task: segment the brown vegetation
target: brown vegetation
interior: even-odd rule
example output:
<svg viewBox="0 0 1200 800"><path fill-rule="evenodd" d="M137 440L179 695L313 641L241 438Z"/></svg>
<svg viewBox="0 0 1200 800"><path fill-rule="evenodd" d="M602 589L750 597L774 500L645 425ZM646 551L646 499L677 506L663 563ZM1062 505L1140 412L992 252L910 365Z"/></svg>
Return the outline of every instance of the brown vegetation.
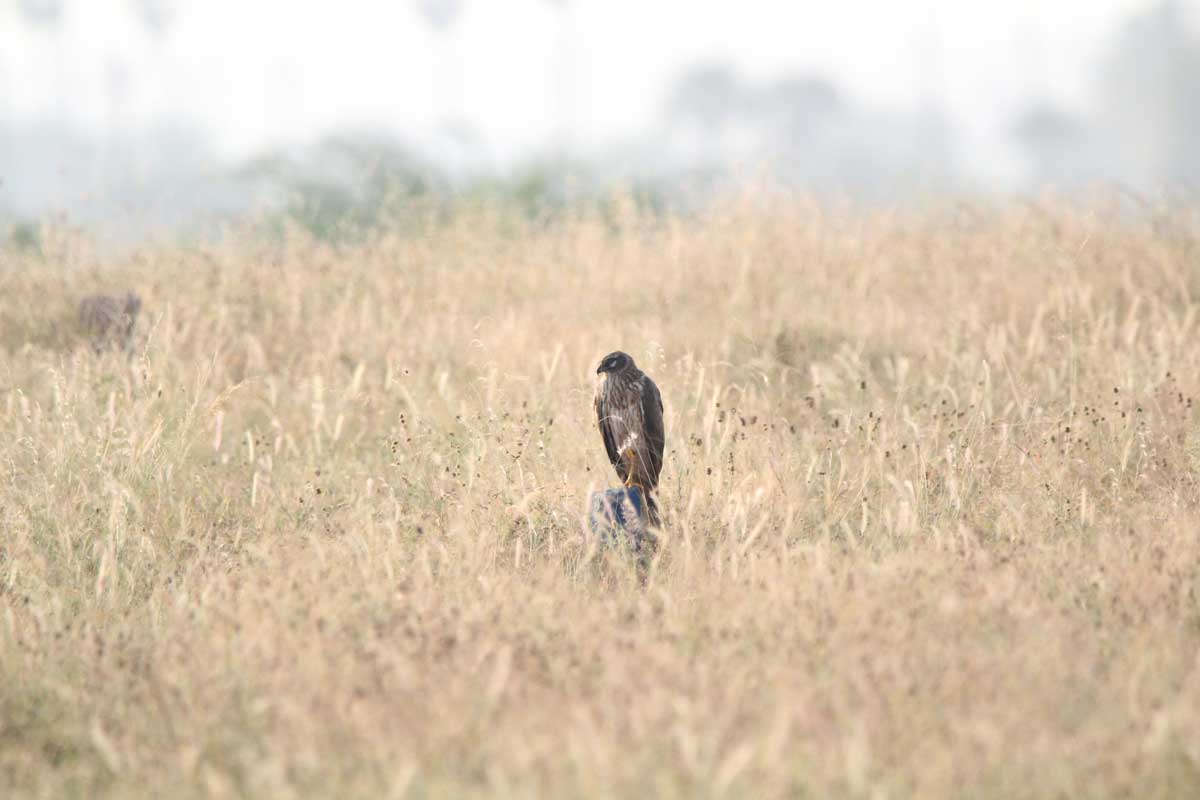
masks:
<svg viewBox="0 0 1200 800"><path fill-rule="evenodd" d="M146 252L84 271L92 257L73 241L0 271L0 782L6 796L423 797L504 796L1180 797L1200 792L1200 544L1194 399L1200 392L1200 225L1183 214L1132 221L1112 211L1014 206L976 211L840 214L785 201L737 205L699 220L581 219L535 228L493 215L464 215L430 233L339 249L306 240ZM666 406L667 454L659 496L666 524L643 585L628 559L590 547L580 525L589 490L615 483L594 423L589 383L598 357L622 347L660 384ZM132 359L47 337L42 322L97 285L138 285L147 335Z"/></svg>

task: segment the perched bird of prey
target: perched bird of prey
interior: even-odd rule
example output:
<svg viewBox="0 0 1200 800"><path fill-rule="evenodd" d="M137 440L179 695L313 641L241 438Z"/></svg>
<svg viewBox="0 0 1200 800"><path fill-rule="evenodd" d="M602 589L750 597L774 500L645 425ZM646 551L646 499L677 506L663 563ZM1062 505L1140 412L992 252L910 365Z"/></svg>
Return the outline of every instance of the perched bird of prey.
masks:
<svg viewBox="0 0 1200 800"><path fill-rule="evenodd" d="M110 345L117 345L126 350L131 346L133 329L142 304L141 296L130 290L123 296L115 296L100 294L89 295L82 300L79 307L79 322L84 331L92 337L92 344L97 353Z"/></svg>
<svg viewBox="0 0 1200 800"><path fill-rule="evenodd" d="M652 495L657 486L662 466L665 440L663 422L663 406L658 388L651 378L643 373L628 354L618 351L605 356L597 368L598 379L594 401L600 430L609 459L626 488L638 486L646 503L651 524L659 524L658 510Z"/></svg>

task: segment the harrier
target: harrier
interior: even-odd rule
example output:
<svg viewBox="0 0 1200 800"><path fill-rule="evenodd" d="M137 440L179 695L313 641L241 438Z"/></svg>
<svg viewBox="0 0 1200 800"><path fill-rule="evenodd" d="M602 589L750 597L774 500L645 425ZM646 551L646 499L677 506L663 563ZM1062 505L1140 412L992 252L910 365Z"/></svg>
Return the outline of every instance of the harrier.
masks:
<svg viewBox="0 0 1200 800"><path fill-rule="evenodd" d="M664 447L663 407L659 390L653 381L639 369L628 354L618 351L605 356L597 368L598 381L594 401L600 429L609 459L626 488L638 487L645 499L651 524L659 524L658 511L652 495L657 486L662 466Z"/></svg>

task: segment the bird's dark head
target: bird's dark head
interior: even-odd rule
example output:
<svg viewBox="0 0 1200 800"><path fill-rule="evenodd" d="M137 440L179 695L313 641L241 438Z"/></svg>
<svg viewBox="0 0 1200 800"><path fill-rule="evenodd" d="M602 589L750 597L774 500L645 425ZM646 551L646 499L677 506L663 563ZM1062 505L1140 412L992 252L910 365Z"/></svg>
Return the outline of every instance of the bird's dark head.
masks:
<svg viewBox="0 0 1200 800"><path fill-rule="evenodd" d="M604 357L597 368L596 373L600 374L612 372L621 372L628 369L634 368L634 363L632 358L626 353L620 351L616 351Z"/></svg>

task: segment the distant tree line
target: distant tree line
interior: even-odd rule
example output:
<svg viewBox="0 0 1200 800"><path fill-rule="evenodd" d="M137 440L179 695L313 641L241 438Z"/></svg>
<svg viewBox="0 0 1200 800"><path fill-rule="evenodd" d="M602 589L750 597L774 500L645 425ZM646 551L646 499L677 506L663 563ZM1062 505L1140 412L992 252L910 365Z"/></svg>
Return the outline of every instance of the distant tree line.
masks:
<svg viewBox="0 0 1200 800"><path fill-rule="evenodd" d="M559 152L502 170L453 166L389 134L344 132L299 149L274 151L234 166L220 164L201 137L181 126L165 125L136 134L85 135L56 120L18 124L0 119L0 247L37 248L39 219L49 211L61 212L74 222L137 235L146 231L202 232L210 226L250 218L265 231L296 229L334 241L383 227L417 226L464 204L484 204L527 220L545 220L583 206L606 212L630 200L652 209L686 209L736 176L766 174L778 182L816 192L869 199L908 196L914 189L954 193L969 180L971 157L957 148L953 125L935 103L907 112L881 111L862 105L821 75L784 75L768 81L748 81L729 65L708 62L686 71L667 94L654 132L581 161ZM1084 109L1067 109L1049 97L1034 97L1008 132L1025 165L1025 186L1072 190L1114 180L1140 193L1176 192L1194 198L1200 179L1200 39L1188 25L1179 0L1163 0L1126 21L1095 71L1094 102ZM20 19L37 30L57 31L70 4L65 0L17 0ZM175 16L173 0L136 0L131 6L150 36L165 37ZM420 10L438 31L450 26L461 8L461 0L425 0ZM480 139L465 130L457 147Z"/></svg>

